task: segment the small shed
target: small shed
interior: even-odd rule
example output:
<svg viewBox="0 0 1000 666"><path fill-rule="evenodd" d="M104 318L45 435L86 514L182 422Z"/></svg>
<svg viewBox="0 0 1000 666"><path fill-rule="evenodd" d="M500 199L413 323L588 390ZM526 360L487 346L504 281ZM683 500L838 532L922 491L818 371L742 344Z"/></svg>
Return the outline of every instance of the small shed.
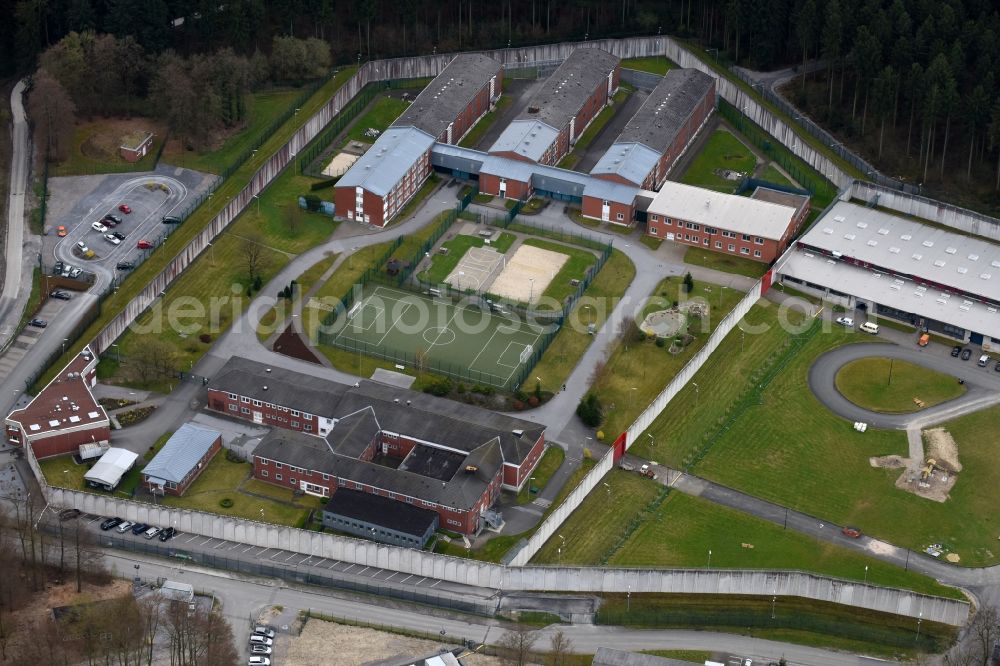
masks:
<svg viewBox="0 0 1000 666"><path fill-rule="evenodd" d="M163 598L172 601L176 601L190 603L194 600L194 589L192 585L186 583L164 580L160 589L160 593Z"/></svg>
<svg viewBox="0 0 1000 666"><path fill-rule="evenodd" d="M111 447L83 477L88 485L110 491L114 490L128 471L132 469L138 457L137 453L121 448Z"/></svg>
<svg viewBox="0 0 1000 666"><path fill-rule="evenodd" d="M139 161L146 156L152 146L154 134L148 132L139 130L130 133L123 137L122 144L119 148L119 154L127 162L134 163Z"/></svg>

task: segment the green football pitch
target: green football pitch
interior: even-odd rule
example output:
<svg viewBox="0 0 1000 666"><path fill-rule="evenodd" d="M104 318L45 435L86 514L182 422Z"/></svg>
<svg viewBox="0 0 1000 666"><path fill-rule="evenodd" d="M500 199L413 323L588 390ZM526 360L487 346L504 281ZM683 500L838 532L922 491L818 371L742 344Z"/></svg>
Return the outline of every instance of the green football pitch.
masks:
<svg viewBox="0 0 1000 666"><path fill-rule="evenodd" d="M491 313L478 308L457 305L447 300L381 286L366 288L363 299L351 307L341 328L332 341L336 347L386 359L408 366L415 366L420 358L425 368L434 372L501 388L508 388L520 382L544 332L517 319Z"/></svg>

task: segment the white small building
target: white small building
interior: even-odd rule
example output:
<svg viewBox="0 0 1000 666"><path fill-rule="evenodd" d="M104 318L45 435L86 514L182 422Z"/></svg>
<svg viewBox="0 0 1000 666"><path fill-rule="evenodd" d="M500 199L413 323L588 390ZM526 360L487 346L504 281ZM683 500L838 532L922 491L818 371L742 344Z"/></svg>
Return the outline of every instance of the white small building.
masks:
<svg viewBox="0 0 1000 666"><path fill-rule="evenodd" d="M192 585L186 583L164 580L160 589L160 593L163 598L169 600L190 603L194 600L194 589Z"/></svg>
<svg viewBox="0 0 1000 666"><path fill-rule="evenodd" d="M111 447L83 477L88 485L110 491L114 490L128 471L132 469L138 457L137 453L121 448Z"/></svg>

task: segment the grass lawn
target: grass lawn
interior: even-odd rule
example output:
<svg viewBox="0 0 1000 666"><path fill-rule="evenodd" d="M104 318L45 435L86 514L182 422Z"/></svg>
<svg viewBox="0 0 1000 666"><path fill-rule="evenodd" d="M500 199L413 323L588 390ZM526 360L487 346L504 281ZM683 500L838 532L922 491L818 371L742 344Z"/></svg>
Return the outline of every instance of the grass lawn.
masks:
<svg viewBox="0 0 1000 666"><path fill-rule="evenodd" d="M292 526L299 526L307 515L307 508L293 507L276 500L250 496L239 492L239 488L250 476L252 469L249 463L228 461L224 452L217 454L183 495L179 497L166 495L161 502L168 506L201 511L234 517ZM224 509L219 503L224 499L231 499L234 505Z"/></svg>
<svg viewBox="0 0 1000 666"><path fill-rule="evenodd" d="M617 250L613 250L612 255L566 318L564 324L521 388L525 391L533 390L536 376L541 377L543 387L553 391L563 385L594 338L587 331L588 324L595 324L595 330L602 326L610 309L611 299L622 295L635 276L635 266L627 256Z"/></svg>
<svg viewBox="0 0 1000 666"><path fill-rule="evenodd" d="M615 104L607 106L592 120L590 124L576 142L574 148L574 152L581 152L586 150L611 119L615 116L621 106L627 99L632 91L622 88L615 93L612 99Z"/></svg>
<svg viewBox="0 0 1000 666"><path fill-rule="evenodd" d="M706 249L694 247L689 247L686 251L683 259L684 263L757 279L764 275L768 269L768 264L748 259L743 257L730 255Z"/></svg>
<svg viewBox="0 0 1000 666"><path fill-rule="evenodd" d="M130 119L112 118L104 118L88 121L77 121L67 159L63 162L51 164L49 168L49 176L62 176L150 171L155 167L155 158L164 140L165 130L159 122L150 118L134 117ZM146 156L134 163L124 160L119 154L117 149L125 135L133 130L154 132L153 142Z"/></svg>
<svg viewBox="0 0 1000 666"><path fill-rule="evenodd" d="M739 181L725 179L715 172L724 169L747 175L752 172L756 164L756 158L752 151L728 130L717 129L710 136L700 151L682 175L681 182L725 193L733 193Z"/></svg>
<svg viewBox="0 0 1000 666"><path fill-rule="evenodd" d="M284 322L292 310L292 300L282 298L278 303L262 316L259 322L257 332L258 338L263 341L276 331L284 326ZM303 296L322 276L333 264L340 255L335 253L328 253L325 257L302 273L296 281L297 285L295 293L296 298Z"/></svg>
<svg viewBox="0 0 1000 666"><path fill-rule="evenodd" d="M639 653L690 662L696 664L702 664L711 659L713 653L709 651L687 650L644 650Z"/></svg>
<svg viewBox="0 0 1000 666"><path fill-rule="evenodd" d="M694 318L690 323L690 332L695 339L678 354L671 354L666 347L658 347L653 340L624 344L619 342L608 358L591 389L598 395L604 407L605 420L600 428L606 435L609 441L625 430L674 376L703 345L720 321L744 296L742 292L695 280L694 291L684 295L682 287L683 277L675 276L663 280L651 295L644 309L644 315L655 310L665 309L667 300L673 302L700 299L710 303L709 317L702 319Z"/></svg>
<svg viewBox="0 0 1000 666"><path fill-rule="evenodd" d="M382 95L377 97L369 106L365 114L356 120L351 126L347 133L344 144L352 140L371 144L378 138L367 136L363 133L370 128L383 132L409 107L409 102L397 98Z"/></svg>
<svg viewBox="0 0 1000 666"><path fill-rule="evenodd" d="M314 114L328 102L330 98L355 72L355 67L344 67L301 106L301 110L287 121L217 189L213 197L208 199L140 266L128 276L119 289L102 302L100 316L68 347L62 357L54 361L36 381L35 387L46 385L70 359L79 353L85 343L91 340L140 293L153 278L164 270L168 264L186 248L193 238L197 236L234 196L238 194L267 160ZM189 274L198 269L192 265L184 274ZM176 281L167 291L176 291ZM222 242L222 236L214 244Z"/></svg>
<svg viewBox="0 0 1000 666"><path fill-rule="evenodd" d="M644 233L640 238L640 242L644 245L650 249L654 251L658 250L662 244L663 240L659 238L655 238L650 236Z"/></svg>
<svg viewBox="0 0 1000 666"><path fill-rule="evenodd" d="M97 458L78 464L73 459L72 453L38 461L39 465L46 480L50 485L101 494L105 491L87 486L84 477L88 470L97 462ZM170 437L173 432L169 432L164 434L151 445L145 454L139 456L131 470L125 474L113 494L132 497L141 480L141 470Z"/></svg>
<svg viewBox="0 0 1000 666"><path fill-rule="evenodd" d="M621 67L625 69L630 69L663 75L671 69L675 69L677 65L666 58L653 56L654 57L645 57L625 59L621 60Z"/></svg>
<svg viewBox="0 0 1000 666"><path fill-rule="evenodd" d="M563 157L557 164L556 167L562 169L573 170L577 164L582 160L582 156L574 152L570 152Z"/></svg>
<svg viewBox="0 0 1000 666"><path fill-rule="evenodd" d="M1000 500L1000 459L994 454L1000 445L1000 432L992 425L1000 416L1000 406L984 410L943 425L955 437L963 469L946 503L932 502L895 488L899 470L873 469L868 458L889 454L908 455L905 432L868 429L863 435L822 406L807 387L807 372L814 359L826 351L849 342L871 342L873 337L836 326L811 336L757 399L751 392L764 376L765 368L778 359L792 338L777 323L776 306L755 306L745 319L766 331L756 334L733 331L694 378L701 391L689 384L647 430L654 439L641 435L632 452L682 469L710 444L703 460L692 467L692 472L723 484L836 523L855 525L870 535L918 551L935 542L958 554L965 566L982 566L1000 563L995 507ZM751 404L726 431L713 438L742 396Z"/></svg>
<svg viewBox="0 0 1000 666"><path fill-rule="evenodd" d="M526 238L522 244L567 255L569 258L554 276L541 296L545 299L552 299L561 305L566 298L575 292L578 287L573 286L570 281L574 279L581 280L585 277L588 270L597 263L597 256L591 251L575 248L559 243L533 238Z"/></svg>
<svg viewBox="0 0 1000 666"><path fill-rule="evenodd" d="M546 448L545 452L536 467L531 478L518 494L517 499L518 504L525 504L531 502L536 496L530 492L532 487L537 488L537 494L545 488L551 477L561 466L565 458L565 451L557 445L551 445Z"/></svg>
<svg viewBox="0 0 1000 666"><path fill-rule="evenodd" d="M928 407L959 397L966 392L964 385L960 385L953 376L943 374L903 360L880 357L871 357L852 361L841 368L836 375L836 389L849 400L864 408L883 413L907 413L923 409L915 404L914 399L919 399Z"/></svg>
<svg viewBox="0 0 1000 666"><path fill-rule="evenodd" d="M178 141L172 141L165 149L161 160L169 164L210 173L220 173L249 148L264 130L287 110L303 92L301 88L257 92L249 96L247 112L248 123L242 129L229 135L220 146L208 150L198 151L185 150Z"/></svg>
<svg viewBox="0 0 1000 666"><path fill-rule="evenodd" d="M772 163L769 163L758 179L771 183L791 187L797 187L797 185L793 183Z"/></svg>
<svg viewBox="0 0 1000 666"><path fill-rule="evenodd" d="M513 102L513 98L508 95L502 95L498 100L493 109L485 114L476 124L473 128L471 128L458 144L463 147L476 148L482 138L494 123L497 117Z"/></svg>
<svg viewBox="0 0 1000 666"><path fill-rule="evenodd" d="M486 244L482 237L460 234L442 244L442 247L448 248L448 254L435 253L431 255L431 267L418 275L419 279L432 284L442 284L458 265L470 247L482 247ZM495 243L490 244L500 253L506 253L517 237L508 232L502 232Z"/></svg>
<svg viewBox="0 0 1000 666"><path fill-rule="evenodd" d="M868 566L867 582L880 586L905 588L928 594L953 598L965 598L956 589L941 585L930 578L825 542L818 541L799 533L700 498L672 491L670 495L637 528L611 557L608 564L625 567L701 568L707 566L707 551L712 550L712 567L734 569L784 569L808 571L839 578L863 581ZM616 512L595 505L594 511ZM612 493L618 493L618 487L612 484ZM742 544L752 544L754 548L744 548Z"/></svg>

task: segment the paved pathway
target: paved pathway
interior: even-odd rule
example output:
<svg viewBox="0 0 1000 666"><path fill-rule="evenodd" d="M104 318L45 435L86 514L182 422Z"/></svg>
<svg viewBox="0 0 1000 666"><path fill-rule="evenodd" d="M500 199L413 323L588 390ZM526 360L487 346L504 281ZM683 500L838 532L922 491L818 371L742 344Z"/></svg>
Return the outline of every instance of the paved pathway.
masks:
<svg viewBox="0 0 1000 666"><path fill-rule="evenodd" d="M25 81L21 80L13 88L10 98L12 117L12 146L8 198L8 213L6 233L3 287L0 297L0 348L5 347L15 330L30 291L20 289L25 279L25 267L29 282L37 252L25 252L25 237L24 212L31 156L28 125L23 104Z"/></svg>

